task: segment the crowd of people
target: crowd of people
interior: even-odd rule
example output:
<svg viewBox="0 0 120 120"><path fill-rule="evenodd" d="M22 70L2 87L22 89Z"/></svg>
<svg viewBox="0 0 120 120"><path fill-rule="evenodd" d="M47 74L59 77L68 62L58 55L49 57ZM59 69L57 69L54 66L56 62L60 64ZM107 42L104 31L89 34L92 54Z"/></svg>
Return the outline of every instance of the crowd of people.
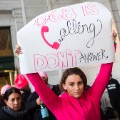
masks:
<svg viewBox="0 0 120 120"><path fill-rule="evenodd" d="M3 86L1 90L0 105L0 120L45 120L45 118L49 120L100 120L102 119L107 120L107 118L102 118L100 103L101 97L106 87L107 87L112 107L118 112L118 115L120 115L119 102L118 103L116 102L120 100L117 94L117 99L116 99L110 96L113 94L115 95L112 91L117 84L115 80L113 79L114 83L111 82L110 78L112 70L113 62L109 63L102 64L98 74L92 86L86 87L87 85L87 78L85 74L81 69L77 67L71 68L66 69L63 73L62 77L61 78L60 85L52 85L48 84L48 77L46 72L42 72L36 73L26 74L26 78L24 75L18 75L14 81L14 86L7 85ZM28 84L28 79L34 87L36 91L32 92L31 91ZM19 55L22 51L20 46L18 46L15 51L15 54ZM115 40L117 35L114 32L113 37L114 42ZM46 118L45 113L47 109L48 113L48 115ZM46 107L45 111L43 112L44 107L45 109Z"/></svg>
<svg viewBox="0 0 120 120"><path fill-rule="evenodd" d="M14 85L12 86L8 85L4 85L1 89L0 106L0 120L44 120L44 118L42 118L41 110L40 105L43 104L42 100L40 98L36 92L37 91L31 92L28 81L24 75L20 74L19 74L14 81ZM53 90L56 95L60 95L61 93L61 89L60 91L59 85L52 85L48 84L48 77L46 72L41 72L39 73L46 84ZM49 116L49 120L56 120L56 118L49 109L47 109L48 111Z"/></svg>
<svg viewBox="0 0 120 120"><path fill-rule="evenodd" d="M12 86L10 87L6 87L5 85L6 89L5 89L3 85L4 92L1 96L0 103L0 120L17 120L15 119L20 120L33 120L31 114L28 112L32 109L41 104L41 100L38 98L37 97L36 101L31 101L31 103L26 103L26 102L22 100L22 94L18 88Z"/></svg>

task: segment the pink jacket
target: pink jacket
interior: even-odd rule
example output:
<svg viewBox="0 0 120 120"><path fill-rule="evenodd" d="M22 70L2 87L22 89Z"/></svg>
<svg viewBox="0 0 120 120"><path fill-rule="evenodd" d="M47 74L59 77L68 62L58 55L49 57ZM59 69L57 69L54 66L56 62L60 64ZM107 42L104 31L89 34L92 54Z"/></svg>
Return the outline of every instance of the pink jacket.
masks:
<svg viewBox="0 0 120 120"><path fill-rule="evenodd" d="M57 120L99 120L101 119L100 114L100 100L103 93L108 83L112 69L112 63L108 63L106 64L102 64L101 67L100 71L93 84L87 91L85 91L79 99L75 99L75 98L67 94L66 92L61 95L61 97L59 97L53 93L53 91L47 86L39 75L40 74L35 73L31 74L27 74L27 76L35 88L36 91L39 95L42 100L46 105L53 113L56 116Z"/></svg>

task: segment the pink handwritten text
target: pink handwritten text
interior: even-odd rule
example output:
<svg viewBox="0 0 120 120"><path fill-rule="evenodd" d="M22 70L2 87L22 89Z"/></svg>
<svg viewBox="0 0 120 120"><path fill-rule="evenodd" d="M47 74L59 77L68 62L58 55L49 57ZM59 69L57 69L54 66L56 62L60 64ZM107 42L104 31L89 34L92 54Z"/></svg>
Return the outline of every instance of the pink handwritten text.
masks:
<svg viewBox="0 0 120 120"><path fill-rule="evenodd" d="M40 27L46 24L48 21L55 22L61 21L63 19L64 20L68 20L75 19L77 15L76 14L74 10L75 9L69 8L65 8L67 9L62 9L60 13L57 12L57 10L55 10L51 12L50 13L45 15L46 16L39 16L41 17L38 16L34 21L34 25L36 25Z"/></svg>
<svg viewBox="0 0 120 120"><path fill-rule="evenodd" d="M91 4L87 5L82 6L83 15L85 16L92 15L97 15L99 12L95 5Z"/></svg>

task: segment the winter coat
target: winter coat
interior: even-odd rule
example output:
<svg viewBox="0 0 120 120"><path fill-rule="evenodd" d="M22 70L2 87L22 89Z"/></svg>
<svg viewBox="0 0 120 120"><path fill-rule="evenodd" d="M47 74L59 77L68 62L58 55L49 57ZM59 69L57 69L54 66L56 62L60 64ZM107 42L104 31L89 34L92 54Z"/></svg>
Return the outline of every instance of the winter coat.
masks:
<svg viewBox="0 0 120 120"><path fill-rule="evenodd" d="M19 111L15 111L9 108L9 107L5 105L0 108L0 120L33 120L31 114L30 115L29 111L37 106L36 101L32 101L31 103L27 104L22 104L22 106L20 110Z"/></svg>
<svg viewBox="0 0 120 120"><path fill-rule="evenodd" d="M21 90L19 90L23 92L21 96L22 100L25 102L26 102L29 95L30 95L30 91L22 89Z"/></svg>
<svg viewBox="0 0 120 120"><path fill-rule="evenodd" d="M37 106L37 107L31 110L30 112L33 117L34 120L42 120L42 117L40 111L41 111L40 106ZM39 97L37 93L36 92L35 90L34 92L29 95L27 99L27 103L32 102L30 101L35 100ZM56 95L60 95L60 92L59 85L52 85L48 84L49 87L53 90ZM50 120L56 120L55 116L49 111L51 110L48 110L50 118L52 119Z"/></svg>
<svg viewBox="0 0 120 120"><path fill-rule="evenodd" d="M118 98L119 97L120 99L120 87L119 82L115 79L111 78L109 81L107 88L109 97L111 99Z"/></svg>

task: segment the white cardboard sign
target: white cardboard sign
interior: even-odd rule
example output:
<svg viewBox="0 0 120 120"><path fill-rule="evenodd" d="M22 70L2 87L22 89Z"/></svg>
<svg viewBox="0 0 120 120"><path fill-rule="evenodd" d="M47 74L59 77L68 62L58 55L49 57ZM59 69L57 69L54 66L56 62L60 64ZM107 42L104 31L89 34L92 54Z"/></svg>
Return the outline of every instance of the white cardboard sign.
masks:
<svg viewBox="0 0 120 120"><path fill-rule="evenodd" d="M18 43L21 46L23 53L20 57L20 65L21 73L33 73L41 70L43 71L47 71L60 69L78 66L82 66L95 63L103 63L110 62L114 61L114 50L111 31L111 21L112 17L109 11L106 7L99 3L95 2L87 2L85 3L72 5L52 10L38 16L31 21L17 33L17 37Z"/></svg>

